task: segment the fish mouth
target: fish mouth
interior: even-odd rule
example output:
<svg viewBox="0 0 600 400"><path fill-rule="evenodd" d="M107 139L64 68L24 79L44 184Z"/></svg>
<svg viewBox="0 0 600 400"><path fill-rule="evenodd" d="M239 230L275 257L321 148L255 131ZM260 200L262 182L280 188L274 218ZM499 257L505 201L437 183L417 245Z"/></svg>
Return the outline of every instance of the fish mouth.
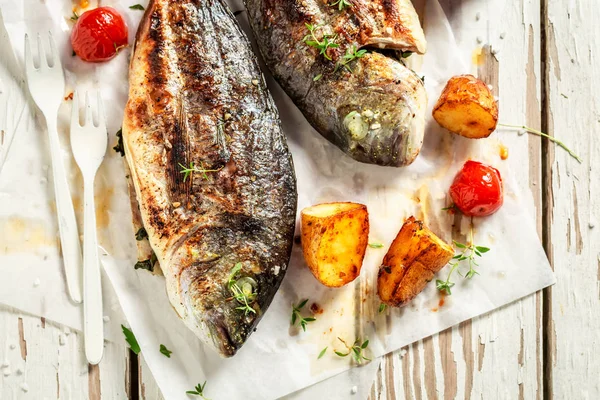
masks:
<svg viewBox="0 0 600 400"><path fill-rule="evenodd" d="M223 324L223 317L215 315L212 313L206 321L210 332L212 340L214 345L222 356L228 358L235 355L240 346L236 345L232 338L228 328L224 322Z"/></svg>

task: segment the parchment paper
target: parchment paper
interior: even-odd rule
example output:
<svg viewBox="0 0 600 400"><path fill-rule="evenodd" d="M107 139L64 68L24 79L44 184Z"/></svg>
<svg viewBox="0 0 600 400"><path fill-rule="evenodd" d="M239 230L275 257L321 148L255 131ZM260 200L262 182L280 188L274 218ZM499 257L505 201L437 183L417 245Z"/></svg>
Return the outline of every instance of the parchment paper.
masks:
<svg viewBox="0 0 600 400"><path fill-rule="evenodd" d="M472 141L449 134L428 117L426 140L420 156L412 166L401 169L379 167L356 163L313 131L296 108L271 79L267 78L283 119L284 126L294 158L299 190L299 209L323 201L357 201L368 205L371 226L370 241L384 243L384 249L368 249L360 278L343 288L331 290L320 285L305 267L299 246L295 246L286 277L272 304L249 341L234 358L225 360L203 346L176 316L167 299L163 278L133 269L136 254L122 159L110 148L96 185L100 242L103 248L105 310L110 319L106 326L107 339L122 341L119 324L124 320L121 307L140 344L146 360L166 399L181 399L196 383L207 381L206 396L213 399L275 399L345 371L353 366L349 358L336 357L330 350L344 350L338 336L350 343L356 338L371 340L366 355L374 358L520 298L555 282L534 227L531 195L519 193L510 172L498 156L497 142L493 139ZM20 131L0 179L0 302L80 329L81 310L67 300L58 248L52 189L48 172L49 158L43 125L30 118ZM505 204L495 216L475 220L475 243L493 249L481 260L480 275L469 282L458 278L452 296L445 297L443 307L433 282L408 307L379 313L379 301L376 295L376 274L384 254L406 218L414 214L444 239L465 241L469 220L441 211L448 204L447 189L463 162L471 157L494 165L501 171L505 182ZM23 33L52 29L59 43L69 85L66 96L76 84L80 90L91 87L101 88L106 105L111 146L115 143L114 133L119 129L127 93L128 50L107 64L89 65L72 56L68 42L70 1L0 0L14 48L21 55ZM428 1L424 20L429 49L426 57L411 56L412 65L424 76L431 106L449 77L470 70L462 64L448 23L437 1ZM307 297L324 310L304 333L290 326L291 305ZM71 172L72 190L76 208L81 210L81 180L68 148L68 117L71 102L66 99L61 118L65 162ZM329 398L347 398L356 375L346 374L339 383L318 389ZM142 13L128 8L134 1L108 1L127 16L131 40ZM162 343L174 352L168 359L157 350ZM327 345L330 351L318 361L318 353ZM234 10L243 9L238 1L231 2ZM373 374L374 364L360 369ZM445 279L447 268L439 274Z"/></svg>

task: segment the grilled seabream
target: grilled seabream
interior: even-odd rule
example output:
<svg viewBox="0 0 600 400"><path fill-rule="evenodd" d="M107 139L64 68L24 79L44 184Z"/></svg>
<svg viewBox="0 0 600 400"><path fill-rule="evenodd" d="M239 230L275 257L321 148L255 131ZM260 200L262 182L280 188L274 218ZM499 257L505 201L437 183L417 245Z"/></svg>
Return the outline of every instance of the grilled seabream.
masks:
<svg viewBox="0 0 600 400"><path fill-rule="evenodd" d="M402 59L410 52L424 53L426 49L425 38L414 8L409 0L357 0L335 1L313 0L245 0L249 18L263 58L274 76L314 128L327 139L353 158L362 162L388 166L404 166L413 162L422 147L427 96L421 78L403 64Z"/></svg>
<svg viewBox="0 0 600 400"><path fill-rule="evenodd" d="M190 329L224 356L233 356L254 329L272 300L285 274L292 247L297 197L293 163L281 127L279 116L247 40L223 0L151 0L139 29L130 68L130 89L123 127L124 146L145 230L166 279L167 292L172 306Z"/></svg>

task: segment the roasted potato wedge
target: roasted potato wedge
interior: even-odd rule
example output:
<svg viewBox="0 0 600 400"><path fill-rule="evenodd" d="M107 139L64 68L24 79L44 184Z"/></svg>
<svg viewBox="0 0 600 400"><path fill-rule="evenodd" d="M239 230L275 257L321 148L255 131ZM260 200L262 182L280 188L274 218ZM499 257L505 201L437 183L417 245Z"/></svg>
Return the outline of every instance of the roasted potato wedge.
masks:
<svg viewBox="0 0 600 400"><path fill-rule="evenodd" d="M418 295L439 270L447 264L454 254L453 248L438 237L414 217L410 217L402 227L384 258L379 271L377 284L379 297L383 303L392 306L401 306L405 305Z"/></svg>
<svg viewBox="0 0 600 400"><path fill-rule="evenodd" d="M340 287L354 280L359 275L368 242L369 227L368 212L365 205L353 203L325 203L306 208L301 212L302 246L304 257L309 268L315 277L324 285L330 287Z"/></svg>
<svg viewBox="0 0 600 400"><path fill-rule="evenodd" d="M498 106L491 91L485 83L471 75L459 75L451 78L446 85L433 110L433 117L441 126L456 134L469 138L486 138L496 129L498 118Z"/></svg>

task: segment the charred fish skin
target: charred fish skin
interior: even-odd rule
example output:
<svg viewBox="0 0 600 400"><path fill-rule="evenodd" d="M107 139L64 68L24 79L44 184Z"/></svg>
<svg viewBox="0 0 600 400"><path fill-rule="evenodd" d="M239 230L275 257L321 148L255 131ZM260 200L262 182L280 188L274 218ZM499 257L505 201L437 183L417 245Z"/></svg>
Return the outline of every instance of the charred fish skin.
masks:
<svg viewBox="0 0 600 400"><path fill-rule="evenodd" d="M257 60L232 14L222 0L151 0L138 31L130 68L130 90L123 126L124 147L145 229L165 276L168 296L176 312L195 334L225 357L233 356L253 331L272 300L284 276L291 253L295 221L297 196L294 169L277 110L264 82Z"/></svg>
<svg viewBox="0 0 600 400"><path fill-rule="evenodd" d="M260 51L272 74L315 129L323 136L357 161L386 166L403 166L411 164L419 153L423 141L427 96L422 79L395 57L389 55L397 50L425 53L426 43L416 12L409 0L348 0L351 5L341 9L323 0L245 0L250 23L256 37ZM306 43L307 39L322 43L326 36L338 46L329 46L324 52ZM358 58L348 61L348 56L363 48L372 50Z"/></svg>

